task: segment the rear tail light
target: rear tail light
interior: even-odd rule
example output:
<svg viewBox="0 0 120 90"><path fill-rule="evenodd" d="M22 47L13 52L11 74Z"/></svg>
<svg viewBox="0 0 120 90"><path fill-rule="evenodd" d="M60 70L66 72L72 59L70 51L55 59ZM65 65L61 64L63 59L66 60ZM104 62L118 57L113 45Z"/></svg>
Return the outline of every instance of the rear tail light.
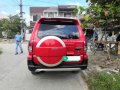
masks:
<svg viewBox="0 0 120 90"><path fill-rule="evenodd" d="M87 45L85 45L84 50L86 53L87 51Z"/></svg>
<svg viewBox="0 0 120 90"><path fill-rule="evenodd" d="M28 47L28 51L31 52L33 51L33 40L32 40L30 41L29 42Z"/></svg>
<svg viewBox="0 0 120 90"><path fill-rule="evenodd" d="M28 51L31 52L32 52L32 46L28 46Z"/></svg>
<svg viewBox="0 0 120 90"><path fill-rule="evenodd" d="M84 52L87 52L87 44L88 43L84 42Z"/></svg>

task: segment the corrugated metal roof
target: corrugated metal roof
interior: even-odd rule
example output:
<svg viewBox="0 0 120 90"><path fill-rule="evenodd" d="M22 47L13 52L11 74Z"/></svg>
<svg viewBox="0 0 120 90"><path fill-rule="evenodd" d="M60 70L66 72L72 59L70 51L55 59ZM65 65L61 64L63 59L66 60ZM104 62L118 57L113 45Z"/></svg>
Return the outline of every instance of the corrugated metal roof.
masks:
<svg viewBox="0 0 120 90"><path fill-rule="evenodd" d="M59 5L58 8L60 9L64 9L62 8L67 9L73 9L77 6L75 5Z"/></svg>
<svg viewBox="0 0 120 90"><path fill-rule="evenodd" d="M58 7L50 7L45 10L43 11L46 12L54 12L58 11Z"/></svg>
<svg viewBox="0 0 120 90"><path fill-rule="evenodd" d="M50 7L30 7L30 13L41 13L45 10L49 8Z"/></svg>

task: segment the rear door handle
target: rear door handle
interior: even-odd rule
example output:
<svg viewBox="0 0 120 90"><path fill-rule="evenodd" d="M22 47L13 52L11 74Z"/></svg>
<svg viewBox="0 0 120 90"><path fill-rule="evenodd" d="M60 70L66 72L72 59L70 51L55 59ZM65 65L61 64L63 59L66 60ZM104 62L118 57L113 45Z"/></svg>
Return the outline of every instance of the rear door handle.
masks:
<svg viewBox="0 0 120 90"><path fill-rule="evenodd" d="M76 47L75 50L81 50L81 48L80 47Z"/></svg>

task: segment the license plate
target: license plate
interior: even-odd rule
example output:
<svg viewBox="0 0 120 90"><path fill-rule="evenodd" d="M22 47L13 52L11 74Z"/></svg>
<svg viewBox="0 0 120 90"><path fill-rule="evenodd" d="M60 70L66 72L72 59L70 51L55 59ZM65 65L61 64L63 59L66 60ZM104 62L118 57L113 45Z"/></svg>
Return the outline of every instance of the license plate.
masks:
<svg viewBox="0 0 120 90"><path fill-rule="evenodd" d="M62 60L63 58L63 61L68 62L77 62L81 60L81 57L79 56L63 56Z"/></svg>

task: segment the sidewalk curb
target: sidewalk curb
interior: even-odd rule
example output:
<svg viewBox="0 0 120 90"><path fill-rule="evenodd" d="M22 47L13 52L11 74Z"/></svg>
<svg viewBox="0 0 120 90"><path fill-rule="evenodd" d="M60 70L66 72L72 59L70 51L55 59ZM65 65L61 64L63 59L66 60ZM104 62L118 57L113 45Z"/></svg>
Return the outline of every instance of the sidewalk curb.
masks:
<svg viewBox="0 0 120 90"><path fill-rule="evenodd" d="M89 90L89 87L87 82L88 80L88 75L86 71L87 70L81 70L81 76L86 84L87 88L86 86L84 90Z"/></svg>
<svg viewBox="0 0 120 90"><path fill-rule="evenodd" d="M83 79L88 80L88 75L86 71L87 70L81 70L81 74L82 78L85 78Z"/></svg>

